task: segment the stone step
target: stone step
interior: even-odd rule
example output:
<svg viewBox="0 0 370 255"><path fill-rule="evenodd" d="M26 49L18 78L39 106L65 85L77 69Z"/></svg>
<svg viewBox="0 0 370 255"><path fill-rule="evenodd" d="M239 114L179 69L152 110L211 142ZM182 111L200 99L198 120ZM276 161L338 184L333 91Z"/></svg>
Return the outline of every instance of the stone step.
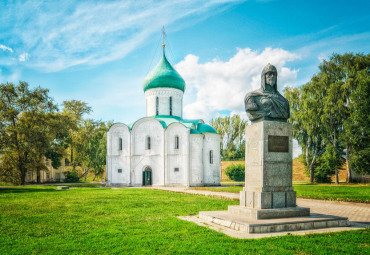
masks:
<svg viewBox="0 0 370 255"><path fill-rule="evenodd" d="M259 220L243 216L230 214L228 211L203 211L199 213L199 218L203 220L223 226L238 231L250 233L266 233L279 232L294 231L340 227L345 227L350 226L348 218L329 215L317 214L312 213L311 216L274 219L265 219Z"/></svg>
<svg viewBox="0 0 370 255"><path fill-rule="evenodd" d="M258 209L245 207L236 205L233 205L228 207L228 212L232 215L237 215L241 217L245 217L257 219L264 219L281 218L300 217L309 216L310 214L310 208L300 207L275 208L273 209Z"/></svg>

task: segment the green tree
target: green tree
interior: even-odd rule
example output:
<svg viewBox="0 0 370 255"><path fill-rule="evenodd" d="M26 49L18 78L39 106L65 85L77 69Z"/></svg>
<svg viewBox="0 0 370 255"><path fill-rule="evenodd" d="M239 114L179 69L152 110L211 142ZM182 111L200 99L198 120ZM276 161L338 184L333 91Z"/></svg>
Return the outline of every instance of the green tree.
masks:
<svg viewBox="0 0 370 255"><path fill-rule="evenodd" d="M62 124L63 118L57 112L57 108L48 94L48 90L39 87L31 90L26 82L20 82L18 86L11 83L0 84L0 145L1 162L0 169L2 178L8 181L15 183L25 184L26 175L29 170L38 172L46 168L44 160L47 156L62 150L58 143L62 142L65 137Z"/></svg>
<svg viewBox="0 0 370 255"><path fill-rule="evenodd" d="M293 134L306 154L306 163L309 168L312 182L314 173L319 176L315 179L319 181L327 180L333 169L338 184L338 169L343 163L343 156L347 160L347 182L351 181L351 170L360 173L370 173L369 160L369 104L369 75L370 55L348 53L343 55L333 54L329 61L324 60L319 67L319 73L312 77L311 81L300 88L285 90L285 95L290 103L292 112L290 121L293 125Z"/></svg>
<svg viewBox="0 0 370 255"><path fill-rule="evenodd" d="M370 148L369 143L370 137L369 133L370 121L369 113L370 109L369 97L370 83L369 69L370 63L370 55L358 54L350 54L338 55L336 54L332 56L331 61L335 64L341 67L341 75L340 77L343 81L342 89L344 96L344 112L343 127L340 134L340 138L345 148L347 169L347 181L351 182L351 171L352 171L362 174L370 173Z"/></svg>
<svg viewBox="0 0 370 255"><path fill-rule="evenodd" d="M336 183L338 183L338 169L341 165L341 159L346 153L347 167L347 181L351 181L351 166L354 166L354 171L365 173L370 171L368 167L369 163L369 133L368 129L370 128L368 112L369 108L369 78L367 74L370 64L370 55L346 53L342 55L337 54L333 54L329 61L324 61L320 66L321 81L327 90L324 99L324 113L322 116L322 123L325 130L324 140L332 146L335 151L332 155L338 158L329 161L337 164L335 168Z"/></svg>
<svg viewBox="0 0 370 255"><path fill-rule="evenodd" d="M344 127L344 133L343 138L347 149L346 152L347 165L348 173L350 174L350 170L362 174L370 174L370 114L369 116L370 106L369 100L370 96L370 75L369 70L359 70L357 77L353 80L355 83L355 89L349 99L349 104L350 114L349 118L345 120ZM349 182L352 176L348 176Z"/></svg>
<svg viewBox="0 0 370 255"><path fill-rule="evenodd" d="M210 121L211 126L213 126L221 136L221 154L224 159L231 159L239 157L244 157L245 148L241 148L245 146L244 139L244 133L247 122L246 120L241 119L239 115L235 115L231 116L219 117Z"/></svg>
<svg viewBox="0 0 370 255"><path fill-rule="evenodd" d="M83 170L83 175L86 182L87 174L92 170L94 173L94 181L97 176L103 174L106 161L106 133L108 129L106 123L89 119L84 121L79 133L78 133L76 141L77 157L77 161Z"/></svg>
<svg viewBox="0 0 370 255"><path fill-rule="evenodd" d="M41 114L37 116L34 114L24 113L22 117L28 116L28 119L23 118L22 121L32 123L32 132L30 135L35 138L32 145L33 150L31 154L33 163L28 170L32 170L36 172L37 176L37 183L41 183L41 170L48 170L45 164L45 159L50 159L53 167L58 168L61 164L61 160L65 154L66 145L65 141L68 136L68 130L66 127L66 123L68 123L68 118L57 112L50 112L52 113Z"/></svg>
<svg viewBox="0 0 370 255"><path fill-rule="evenodd" d="M310 177L310 182L313 183L315 179L315 166L317 163L319 156L323 153L324 145L322 137L321 121L320 117L322 114L323 105L322 105L320 89L317 77L313 77L310 82L299 88L288 88L284 90L284 95L288 100L290 104L291 116L288 122L292 123L293 131L293 135L300 145L305 156L305 164L308 168Z"/></svg>
<svg viewBox="0 0 370 255"><path fill-rule="evenodd" d="M90 119L85 119L84 115L91 113L91 108L84 102L76 100L62 102L64 106L63 114L69 118L71 123L69 127L70 161L75 169L76 165L82 168L82 176L86 182L89 171L93 171L95 178L104 172L106 157L106 132L108 128L107 124L101 121L97 121Z"/></svg>
<svg viewBox="0 0 370 255"><path fill-rule="evenodd" d="M85 114L89 114L92 110L90 106L87 105L87 103L77 100L72 100L68 101L63 101L63 113L69 120L69 139L68 137L69 150L70 162L73 166L74 169L76 165L75 159L76 147L76 141L78 134L81 130L83 123L84 119L83 118Z"/></svg>
<svg viewBox="0 0 370 255"><path fill-rule="evenodd" d="M318 75L322 94L323 110L323 114L321 115L322 135L326 145L326 150L325 157L323 158L326 169L334 169L335 173L335 179L336 183L339 183L338 174L338 169L340 166L340 159L342 155L343 148L340 139L340 133L343 127L343 121L346 116L345 107L345 95L342 89L344 85L344 82L341 78L342 69L332 61L327 62L325 59L319 66L320 72Z"/></svg>

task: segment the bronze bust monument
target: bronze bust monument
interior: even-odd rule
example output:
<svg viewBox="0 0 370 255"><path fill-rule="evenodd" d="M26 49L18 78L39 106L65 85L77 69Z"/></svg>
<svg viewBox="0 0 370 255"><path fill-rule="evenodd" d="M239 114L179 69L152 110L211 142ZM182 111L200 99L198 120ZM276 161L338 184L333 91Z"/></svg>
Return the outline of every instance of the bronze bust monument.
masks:
<svg viewBox="0 0 370 255"><path fill-rule="evenodd" d="M268 64L263 70L261 76L261 88L257 90L253 91L249 93L245 96L245 108L248 116L251 121L264 120L279 121L286 122L290 115L289 104L288 100L279 93L277 89L277 70L275 66Z"/></svg>

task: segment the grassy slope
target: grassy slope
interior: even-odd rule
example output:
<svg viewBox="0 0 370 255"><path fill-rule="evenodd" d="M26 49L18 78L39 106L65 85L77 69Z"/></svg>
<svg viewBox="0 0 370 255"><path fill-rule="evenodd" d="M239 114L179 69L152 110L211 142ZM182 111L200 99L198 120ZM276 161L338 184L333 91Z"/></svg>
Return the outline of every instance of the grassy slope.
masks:
<svg viewBox="0 0 370 255"><path fill-rule="evenodd" d="M310 178L306 175L305 167L303 163L297 158L296 158L294 159L293 160L293 181L297 182L298 181L308 182ZM230 182L230 179L226 176L225 171L225 170L229 165L236 164L240 164L244 165L246 161L222 161L221 164L221 181L224 182ZM345 182L346 180L346 168L344 164L343 166L339 171L339 181L341 182ZM332 180L334 183L335 177L336 176L332 176Z"/></svg>
<svg viewBox="0 0 370 255"><path fill-rule="evenodd" d="M304 198L318 199L357 202L370 203L370 184L338 184L340 185L332 184L317 184L315 185L293 185L294 189L297 193L297 197ZM196 187L192 189L208 190L212 191L227 192L239 193L243 188L242 186L231 186L227 187L216 188L210 187Z"/></svg>
<svg viewBox="0 0 370 255"><path fill-rule="evenodd" d="M301 236L288 236L262 239L258 240L242 240L231 238L222 234L176 218L175 216L195 214L202 210L225 210L230 205L238 202L146 189L115 189L77 188L65 191L56 191L54 187L21 187L17 188L0 188L0 254L102 254L106 253L115 254L171 254L175 253L220 254L224 253L293 254L329 253L360 254L370 253L369 238L370 230L351 231L336 233Z"/></svg>

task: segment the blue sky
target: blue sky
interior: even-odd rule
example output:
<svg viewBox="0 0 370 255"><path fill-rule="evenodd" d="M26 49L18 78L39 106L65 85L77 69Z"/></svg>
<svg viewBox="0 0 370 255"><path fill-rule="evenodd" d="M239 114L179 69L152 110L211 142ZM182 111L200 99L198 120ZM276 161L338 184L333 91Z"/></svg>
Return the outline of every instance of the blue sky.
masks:
<svg viewBox="0 0 370 255"><path fill-rule="evenodd" d="M318 69L319 62L334 53L357 52L369 53L370 37L370 1L216 1L143 1L63 1L0 1L0 83L26 81L33 87L39 86L50 89L50 94L59 105L65 100L75 99L87 102L94 109L91 118L129 123L145 115L145 101L142 85L144 78L161 58L161 27L165 24L167 33L167 57L187 82L184 100L184 117L209 119L221 115L236 113L244 114L243 97L249 91L259 87L261 69L269 62L277 66L279 71L278 84L280 91L286 86L298 86L307 82Z"/></svg>

